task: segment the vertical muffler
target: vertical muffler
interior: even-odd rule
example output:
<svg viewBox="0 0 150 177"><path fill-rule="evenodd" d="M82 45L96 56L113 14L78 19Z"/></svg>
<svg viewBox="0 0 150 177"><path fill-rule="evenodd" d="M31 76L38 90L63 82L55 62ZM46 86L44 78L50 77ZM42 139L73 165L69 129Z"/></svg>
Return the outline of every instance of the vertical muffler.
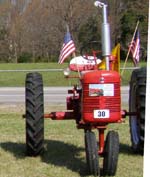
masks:
<svg viewBox="0 0 150 177"><path fill-rule="evenodd" d="M106 60L106 70L109 70L109 60L111 53L111 46L110 31L110 26L108 22L107 6L108 5L99 1L95 1L95 3L94 3L96 7L98 7L102 8L102 17L101 32L102 48L102 55Z"/></svg>

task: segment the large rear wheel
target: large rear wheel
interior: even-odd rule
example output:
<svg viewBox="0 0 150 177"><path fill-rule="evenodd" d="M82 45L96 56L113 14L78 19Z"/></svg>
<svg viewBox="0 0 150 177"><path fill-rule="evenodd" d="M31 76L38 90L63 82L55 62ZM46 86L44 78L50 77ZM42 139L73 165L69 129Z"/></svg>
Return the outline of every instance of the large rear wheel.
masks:
<svg viewBox="0 0 150 177"><path fill-rule="evenodd" d="M26 77L26 93L25 97L26 105L26 147L27 155L31 156L35 156L41 154L39 153L43 150L44 134L44 110L43 91L43 85L42 76L38 73L28 73Z"/></svg>
<svg viewBox="0 0 150 177"><path fill-rule="evenodd" d="M144 144L145 126L145 107L146 89L146 68L139 68L141 69L134 70L132 73L130 84L129 101L129 112L131 112L136 113L136 114L129 117L130 131L132 146L134 152L141 152L143 153L144 148Z"/></svg>

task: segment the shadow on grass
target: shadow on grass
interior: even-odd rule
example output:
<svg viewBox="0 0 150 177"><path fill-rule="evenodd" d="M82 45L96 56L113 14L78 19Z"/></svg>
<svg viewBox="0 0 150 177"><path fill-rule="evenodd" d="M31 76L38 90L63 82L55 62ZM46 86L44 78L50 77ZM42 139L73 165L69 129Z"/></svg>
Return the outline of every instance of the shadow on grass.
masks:
<svg viewBox="0 0 150 177"><path fill-rule="evenodd" d="M139 155L140 156L144 154L141 152L134 152L131 146L130 146L126 144L120 143L120 153L125 154L126 154L130 155L135 156Z"/></svg>
<svg viewBox="0 0 150 177"><path fill-rule="evenodd" d="M66 143L60 141L52 140L45 140L45 148L44 152L40 156L42 161L48 164L50 164L61 167L65 167L72 171L73 171L77 173L81 176L87 176L88 174L86 166L84 151L85 151L84 148L77 147L74 145ZM26 158L26 145L22 143L6 142L5 143L1 143L1 148L2 148L6 151L10 152L11 153L18 159L22 159ZM133 153L132 149L130 146L121 143L120 146L120 153L124 154L135 155L137 156L137 154ZM82 156L83 154L83 158Z"/></svg>
<svg viewBox="0 0 150 177"><path fill-rule="evenodd" d="M133 151L131 147L132 146L130 146L126 144L120 143L120 153L125 154L132 154L133 156Z"/></svg>
<svg viewBox="0 0 150 177"><path fill-rule="evenodd" d="M71 144L65 143L60 141L50 140L45 140L45 149L43 153L41 155L41 160L46 163L51 164L56 166L65 167L71 170L72 171L79 173L81 176L85 176L88 175L87 172L86 166L85 157L82 158L80 153L84 153L84 148L77 147ZM13 154L17 159L21 159L26 158L26 150L25 144L21 143L7 142L3 143L1 143L1 148L5 149L4 150L9 152Z"/></svg>

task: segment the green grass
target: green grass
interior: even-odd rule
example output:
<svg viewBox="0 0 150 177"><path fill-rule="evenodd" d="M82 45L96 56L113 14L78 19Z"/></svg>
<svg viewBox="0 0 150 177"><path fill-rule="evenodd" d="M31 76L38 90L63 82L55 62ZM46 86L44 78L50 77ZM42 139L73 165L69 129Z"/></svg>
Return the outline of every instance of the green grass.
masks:
<svg viewBox="0 0 150 177"><path fill-rule="evenodd" d="M40 73L44 76L43 77L44 86L71 86L75 84L78 84L78 79L65 79L63 73L61 72L42 72ZM31 63L29 64L0 64L0 70L15 70L17 69L22 70L29 69L27 70L36 69L47 69L62 68L62 69L67 67L67 64L64 64L60 65L56 63L37 63L31 64ZM1 87L6 86L24 86L25 84L25 79L27 72L1 72L0 75L0 85ZM130 77L132 70L125 70L124 74L122 77L122 85L128 85L130 78ZM130 61L128 64L127 62L127 67L133 66L133 65ZM143 63L140 64L140 66L144 66L147 64L143 62ZM124 63L121 63L121 67L123 64Z"/></svg>
<svg viewBox="0 0 150 177"><path fill-rule="evenodd" d="M124 70L123 75L121 75L122 86L123 85L128 85L130 80L131 76L133 70L129 70L127 69L125 70ZM138 66L139 67L145 67L146 66L146 62L140 62ZM134 67L132 62L127 62L126 67ZM121 66L123 69L123 64L124 64L122 61Z"/></svg>
<svg viewBox="0 0 150 177"><path fill-rule="evenodd" d="M84 134L82 130L77 130L76 128L75 121L59 121L45 120L45 152L41 156L33 158L34 157L26 157L25 152L25 121L21 117L23 111L16 112L15 108L13 112L9 108L9 114L5 113L7 109L1 110L0 119L0 171L0 177L52 177L86 177L86 164L85 160L84 139ZM125 123L119 124L109 125L109 130L111 129L115 130L119 132L120 140L120 150L118 166L117 173L115 177L142 177L143 171L143 156L134 154L130 147L130 142L128 118ZM58 108L54 107L47 108L50 111ZM101 164L103 159L100 159Z"/></svg>
<svg viewBox="0 0 150 177"><path fill-rule="evenodd" d="M63 69L67 67L67 64L64 64L60 65L56 63L30 63L28 64L0 64L0 70L23 70L42 69ZM41 72L41 73L43 77L44 86L71 86L77 82L77 79L73 79L69 80L64 78L63 72L60 71L56 72L52 72L48 71L50 72ZM0 73L0 86L23 86L25 85L25 81L26 75L28 72L4 72Z"/></svg>

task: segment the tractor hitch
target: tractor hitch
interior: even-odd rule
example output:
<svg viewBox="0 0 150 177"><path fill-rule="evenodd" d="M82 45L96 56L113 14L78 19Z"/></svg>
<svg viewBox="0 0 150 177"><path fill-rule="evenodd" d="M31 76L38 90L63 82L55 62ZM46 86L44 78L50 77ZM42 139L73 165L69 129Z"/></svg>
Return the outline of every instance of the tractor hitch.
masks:
<svg viewBox="0 0 150 177"><path fill-rule="evenodd" d="M74 113L72 112L52 112L48 114L44 114L44 118L49 118L53 120L69 120L74 119Z"/></svg>
<svg viewBox="0 0 150 177"><path fill-rule="evenodd" d="M137 116L137 112L129 112L125 110L122 110L121 112L122 118L126 118L126 116Z"/></svg>

